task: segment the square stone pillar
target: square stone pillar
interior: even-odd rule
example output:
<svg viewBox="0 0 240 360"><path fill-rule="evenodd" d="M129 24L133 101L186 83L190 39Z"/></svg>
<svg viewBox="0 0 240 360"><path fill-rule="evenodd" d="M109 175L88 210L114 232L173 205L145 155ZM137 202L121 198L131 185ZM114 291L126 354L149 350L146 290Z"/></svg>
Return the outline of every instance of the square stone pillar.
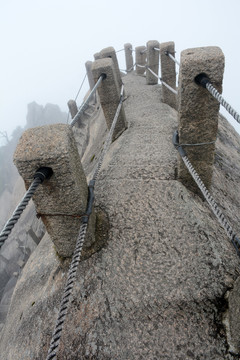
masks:
<svg viewBox="0 0 240 360"><path fill-rule="evenodd" d="M117 81L118 81L120 87L122 84L122 82L121 75L117 58L115 50L113 47L108 47L103 49L100 52L100 56L102 59L105 58L111 58L113 62L113 65Z"/></svg>
<svg viewBox="0 0 240 360"><path fill-rule="evenodd" d="M105 117L108 129L110 129L120 100L121 87L119 83L113 62L112 58L105 58L93 62L92 69L94 79L95 83L96 83L101 75L105 73L106 78L103 80L98 88L98 92L100 99L101 104ZM113 141L126 129L127 125L125 114L124 107L122 106L115 129L113 136Z"/></svg>
<svg viewBox="0 0 240 360"><path fill-rule="evenodd" d="M87 61L85 64L85 69L86 67L87 74L90 90L92 90L95 84L94 81L91 68L92 68L92 61Z"/></svg>
<svg viewBox="0 0 240 360"><path fill-rule="evenodd" d="M162 80L172 88L176 91L176 67L175 62L166 54L169 53L175 57L175 46L174 42L168 42L164 43L160 43L160 50L161 72L161 76ZM175 109L177 109L177 96L166 87L167 86L162 85L162 101Z"/></svg>
<svg viewBox="0 0 240 360"><path fill-rule="evenodd" d="M33 197L37 213L41 218L46 227L47 231L55 245L57 253L63 257L69 257L73 254L81 223L81 218L85 213L87 204L88 192L88 188L85 175L80 160L75 140L70 126L62 124L56 124L40 127L32 128L24 132L18 143L14 156L14 162L17 167L20 174L24 180L27 189L33 180L33 176L40 167L49 167L53 169L53 174L49 180L45 180L38 188ZM94 241L95 221L95 214L93 213L90 218L90 224L84 248L90 247Z"/></svg>
<svg viewBox="0 0 240 360"><path fill-rule="evenodd" d="M147 46L147 66L157 75L158 75L159 67L159 51L154 49L159 49L159 42L155 40L151 40L153 41L148 41ZM149 86L150 85L158 84L158 78L155 76L147 69L146 72L146 82Z"/></svg>
<svg viewBox="0 0 240 360"><path fill-rule="evenodd" d="M134 67L133 66L133 62L132 49L132 45L129 43L125 44L124 45L125 54L126 66L126 71L128 72L132 72Z"/></svg>
<svg viewBox="0 0 240 360"><path fill-rule="evenodd" d="M219 103L207 90L196 83L195 78L200 74L206 74L215 88L221 93L222 91L222 83L224 67L224 56L220 48L216 47L203 47L184 50L181 54L181 58L179 75L178 98L179 144L193 144L192 146L183 146L189 159L201 178L207 188L211 185L214 157L215 143L217 135L218 125ZM185 185L195 191L197 191L197 186L189 173L181 159L179 159L178 168L178 177ZM194 147L194 144L209 143L213 144L198 145Z"/></svg>
<svg viewBox="0 0 240 360"><path fill-rule="evenodd" d="M144 74L146 70L145 65L146 67L147 51L146 46L139 46L135 48L135 56L136 68L136 72L138 75L142 75ZM138 66L139 65L141 66Z"/></svg>
<svg viewBox="0 0 240 360"><path fill-rule="evenodd" d="M96 60L101 59L101 56L99 52L94 54L94 59Z"/></svg>
<svg viewBox="0 0 240 360"><path fill-rule="evenodd" d="M68 104L69 111L71 115L72 120L78 112L78 108L75 100L69 100L67 104Z"/></svg>

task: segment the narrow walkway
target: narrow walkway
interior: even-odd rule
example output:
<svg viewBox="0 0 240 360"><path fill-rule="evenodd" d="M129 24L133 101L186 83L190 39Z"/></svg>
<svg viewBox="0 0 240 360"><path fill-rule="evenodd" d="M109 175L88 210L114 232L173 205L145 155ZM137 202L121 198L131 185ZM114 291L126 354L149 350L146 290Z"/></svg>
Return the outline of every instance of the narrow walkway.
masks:
<svg viewBox="0 0 240 360"><path fill-rule="evenodd" d="M105 166L108 176L112 179L174 179L177 159L175 150L172 144L172 136L173 132L177 127L177 112L165 104L161 103L161 88L159 85L151 86L147 86L145 78L134 75L123 77L126 99L124 103L124 107L128 123L128 128L122 137L113 144L112 148L108 156L108 160L111 156L111 161L106 161Z"/></svg>
<svg viewBox="0 0 240 360"><path fill-rule="evenodd" d="M146 86L144 78L133 75L129 75L123 78L127 99L124 104L129 127L121 137L113 144L106 161L96 189L97 204L104 207L110 218L111 234L108 246L101 256L100 267L96 272L103 281L101 287L102 296L107 299L108 306L105 310L106 322L109 317L112 325L99 334L106 347L111 342L110 358L123 359L137 359L141 358L154 359L191 359L201 355L206 359L226 359L224 342L218 333L216 324L221 322L221 311L218 307L218 298L224 295L228 285L227 279L237 266L238 260L223 231L212 217L208 208L199 198L188 191L175 177L177 154L172 144L172 135L177 126L177 113L168 106L160 102L160 86Z"/></svg>
<svg viewBox="0 0 240 360"><path fill-rule="evenodd" d="M86 260L81 262L78 271L78 279L73 295L73 299L64 329L59 355L59 359L138 360L183 360L200 359L223 360L235 359L228 352L226 341L221 327L224 295L235 279L239 261L223 230L219 226L206 204L187 190L175 177L177 154L172 144L172 135L177 125L177 112L160 101L160 86L147 86L144 78L131 74L123 78L127 98L124 104L129 128L113 143L104 163L96 188L96 206L105 211L109 219L110 229L106 246ZM3 333L0 344L0 353L3 358L28 360L45 359L65 281L66 269L61 267L50 239L45 237L30 258L16 287L8 319L8 324ZM226 182L223 171L215 167L215 176L220 184ZM228 198L223 203L230 208L231 203ZM225 157L226 148L223 143L221 150ZM88 159L92 158L89 151Z"/></svg>

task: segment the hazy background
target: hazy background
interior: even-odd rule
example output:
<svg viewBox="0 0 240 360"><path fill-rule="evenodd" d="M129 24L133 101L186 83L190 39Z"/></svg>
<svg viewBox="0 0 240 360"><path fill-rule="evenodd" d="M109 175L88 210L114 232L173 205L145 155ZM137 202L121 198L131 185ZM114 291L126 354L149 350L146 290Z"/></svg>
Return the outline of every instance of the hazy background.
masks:
<svg viewBox="0 0 240 360"><path fill-rule="evenodd" d="M10 136L17 125L24 126L26 121L27 104L33 101L45 106L46 103L58 104L63 111L68 111L67 102L70 98L74 98L85 75L85 62L93 59L93 54L105 47L112 46L117 50L122 50L124 43L130 42L134 46L145 45L148 40L158 40L159 42L174 41L176 48L176 57L180 59L180 52L188 47L211 46L220 46L225 54L225 69L223 89L223 94L236 110L240 111L239 92L240 75L239 70L239 28L240 0L175 0L170 1L164 0L133 1L125 0L120 1L106 0L79 1L75 0L0 0L0 32L1 36L0 79L0 131L7 131ZM124 52L119 52L118 57L121 69L125 69ZM88 83L86 82L79 99L79 104L83 96L88 89ZM240 127L237 123L239 133Z"/></svg>

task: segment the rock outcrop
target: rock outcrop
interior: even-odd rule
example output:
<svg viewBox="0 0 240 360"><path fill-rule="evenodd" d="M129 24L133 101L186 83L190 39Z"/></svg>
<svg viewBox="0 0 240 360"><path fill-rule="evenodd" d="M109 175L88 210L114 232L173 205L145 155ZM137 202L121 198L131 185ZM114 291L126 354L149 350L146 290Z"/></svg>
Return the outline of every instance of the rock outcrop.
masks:
<svg viewBox="0 0 240 360"><path fill-rule="evenodd" d="M45 228L40 219L37 219L33 203L31 203L24 212L20 221L20 225L15 227L9 238L1 249L0 256L0 329L2 328L5 320L13 291L18 278L23 268L29 257L41 240L45 232ZM17 127L12 134L12 139L4 146L0 148L0 155L1 160L0 165L1 178L0 191L0 228L2 229L8 219L9 219L25 192L24 184L18 173L16 168L13 163L12 159L14 150L23 131L22 127ZM61 122L66 122L67 114L61 111L58 105L48 104L44 107L34 102L28 105L27 123L25 128ZM85 138L79 134L78 139Z"/></svg>
<svg viewBox="0 0 240 360"><path fill-rule="evenodd" d="M214 360L235 359L228 351L227 340L222 318L227 306L227 301L224 296L233 286L239 274L239 260L223 229L219 225L205 202L186 188L176 179L177 153L172 144L173 131L177 128L177 112L161 101L161 89L160 85L146 86L144 77L128 74L124 79L126 99L124 103L128 128L112 145L104 161L99 180L96 186L96 207L107 215L109 223L108 239L101 250L81 262L69 312L64 326L58 359L121 359L209 359ZM16 285L6 323L1 333L0 351L2 360L20 359L24 360L45 359L54 327L66 278L69 261L62 262L57 256L47 233L29 259ZM216 155L213 176L212 193L239 234L240 178L239 147L240 137L220 115ZM106 135L106 127L100 127L101 121L94 123L89 142L82 159L86 174L90 176Z"/></svg>

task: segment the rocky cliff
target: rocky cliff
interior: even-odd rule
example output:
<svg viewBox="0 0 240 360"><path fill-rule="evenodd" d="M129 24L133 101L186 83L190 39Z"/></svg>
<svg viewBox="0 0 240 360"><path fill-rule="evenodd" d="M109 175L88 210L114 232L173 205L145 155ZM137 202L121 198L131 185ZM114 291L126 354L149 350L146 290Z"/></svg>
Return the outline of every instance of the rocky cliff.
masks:
<svg viewBox="0 0 240 360"><path fill-rule="evenodd" d="M45 229L41 221L36 216L33 203L31 203L24 212L20 222L20 226L15 227L9 238L1 249L0 256L0 329L2 328L8 309L14 287L21 272L30 255L39 243L45 233ZM14 151L20 137L24 129L18 126L13 132L11 140L4 146L0 147L0 171L1 175L0 188L0 228L2 229L6 222L12 214L17 205L25 193L24 183L18 174L17 170L12 161ZM28 107L25 129L32 127L60 122L66 123L67 114L61 111L57 105L51 104L47 104L45 107L33 101Z"/></svg>
<svg viewBox="0 0 240 360"><path fill-rule="evenodd" d="M239 274L239 260L223 229L219 225L205 202L186 188L176 179L177 163L177 153L172 144L173 131L177 128L177 112L161 101L161 89L159 85L147 86L143 77L130 74L123 78L126 97L124 104L128 128L112 145L105 159L96 190L96 209L98 213L97 238L104 246L89 258L81 262L69 312L64 328L58 359L208 359L215 360L236 358L228 351L231 338L231 324L225 315L228 305L226 294L232 289ZM1 333L0 351L2 359L45 359L64 288L69 261L59 259L49 238L46 234L29 259L16 285L6 323ZM240 170L239 155L240 137L220 115L213 180L211 192L239 234L240 230L238 221L240 200L239 188ZM91 173L106 135L106 128L100 108L98 121L93 121L86 150L81 161L88 177ZM228 326L228 339L223 322L223 316Z"/></svg>

